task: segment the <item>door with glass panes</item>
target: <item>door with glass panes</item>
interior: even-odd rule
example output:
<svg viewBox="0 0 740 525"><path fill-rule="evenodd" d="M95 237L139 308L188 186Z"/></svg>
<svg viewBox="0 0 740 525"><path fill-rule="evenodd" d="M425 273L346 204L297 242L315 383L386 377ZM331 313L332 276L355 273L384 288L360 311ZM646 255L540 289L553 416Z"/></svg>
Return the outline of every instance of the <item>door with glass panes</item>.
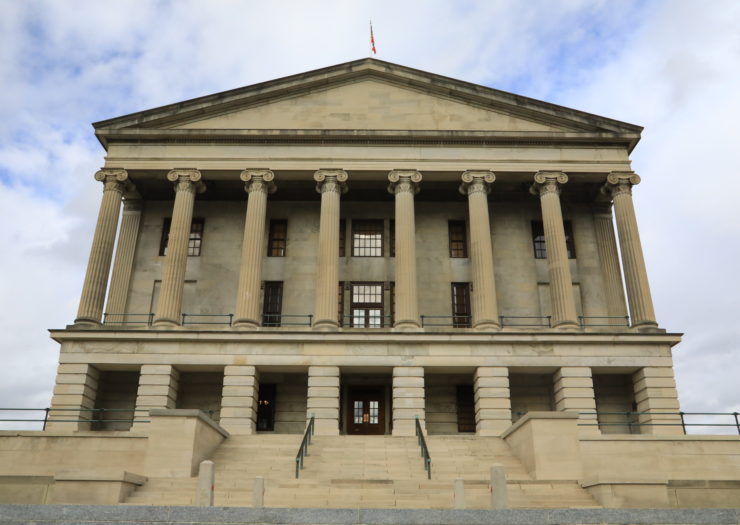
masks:
<svg viewBox="0 0 740 525"><path fill-rule="evenodd" d="M384 387L350 387L348 397L347 432L349 435L376 434L385 434L385 402Z"/></svg>

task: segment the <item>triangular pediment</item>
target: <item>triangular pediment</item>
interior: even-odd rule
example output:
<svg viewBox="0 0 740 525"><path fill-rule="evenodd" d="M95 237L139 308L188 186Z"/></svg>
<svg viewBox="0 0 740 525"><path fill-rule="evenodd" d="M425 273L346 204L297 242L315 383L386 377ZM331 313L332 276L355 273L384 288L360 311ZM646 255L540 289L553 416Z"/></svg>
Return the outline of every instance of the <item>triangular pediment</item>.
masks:
<svg viewBox="0 0 740 525"><path fill-rule="evenodd" d="M287 130L328 133L392 131L458 132L554 135L576 134L599 136L624 137L631 148L639 138L641 127L489 88L373 59L363 59L321 69L95 123L96 133L105 146L109 138L127 136L138 131L153 136L164 137L170 134L193 136L218 130L224 135L238 133Z"/></svg>

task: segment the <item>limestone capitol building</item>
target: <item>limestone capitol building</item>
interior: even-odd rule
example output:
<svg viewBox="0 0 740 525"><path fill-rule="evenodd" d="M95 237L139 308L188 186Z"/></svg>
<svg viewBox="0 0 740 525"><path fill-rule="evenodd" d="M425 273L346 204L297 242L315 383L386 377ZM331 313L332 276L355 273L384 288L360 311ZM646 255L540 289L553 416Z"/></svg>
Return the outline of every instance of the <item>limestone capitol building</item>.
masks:
<svg viewBox="0 0 740 525"><path fill-rule="evenodd" d="M463 478L469 506L488 506L488 472L493 463L504 465L512 507L642 507L737 506L740 499L740 441L737 436L688 436L681 425L671 352L681 336L661 329L654 311L633 202L641 178L631 170L630 154L640 139L641 127L374 59L363 59L95 123L95 133L106 152L104 165L94 176L102 185L102 199L75 323L50 332L62 349L46 430L0 434L0 472L28 479L0 486L28 502L194 504L200 460L216 463L216 505L251 505L253 478L263 477L266 506L451 507L452 479ZM299 479L294 479L295 455L309 420L316 433ZM418 456L417 424L428 442L433 481ZM15 449L13 464L4 451Z"/></svg>

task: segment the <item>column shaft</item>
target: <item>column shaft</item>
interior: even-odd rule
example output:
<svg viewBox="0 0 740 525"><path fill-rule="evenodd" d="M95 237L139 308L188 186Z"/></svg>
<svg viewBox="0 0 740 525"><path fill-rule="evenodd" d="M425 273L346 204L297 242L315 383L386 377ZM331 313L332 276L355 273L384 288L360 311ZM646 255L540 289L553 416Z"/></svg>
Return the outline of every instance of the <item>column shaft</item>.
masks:
<svg viewBox="0 0 740 525"><path fill-rule="evenodd" d="M340 372L339 367L331 366L309 366L308 375L307 421L311 416L315 417L315 435L339 435L339 390Z"/></svg>
<svg viewBox="0 0 740 525"><path fill-rule="evenodd" d="M95 174L96 180L104 182L104 188L84 282L78 312L74 323L93 325L99 324L102 316L104 304L120 211L124 183L128 178L127 171L120 169L102 169Z"/></svg>
<svg viewBox="0 0 740 525"><path fill-rule="evenodd" d="M556 411L570 411L579 412L579 432L583 434L601 434L597 422L595 398L592 374L590 367L562 367L554 374L554 398Z"/></svg>
<svg viewBox="0 0 740 525"><path fill-rule="evenodd" d="M132 199L126 198L123 204L124 208L110 283L109 293L106 308L108 321L112 324L126 323L126 311L130 280L135 252L142 209L142 201L138 199Z"/></svg>
<svg viewBox="0 0 740 525"><path fill-rule="evenodd" d="M472 304L473 327L479 329L500 329L500 324L498 314L492 248L489 211L487 195L489 190L488 185L496 179L491 171L483 172L466 171L462 176L463 182L460 190L468 196L469 220L471 243L471 262L473 281Z"/></svg>
<svg viewBox="0 0 740 525"><path fill-rule="evenodd" d="M260 290L262 274L262 265L264 254L264 245L267 195L275 190L272 181L274 177L273 172L266 170L245 170L240 176L245 183L245 189L248 193L248 198L242 248L239 280L236 303L234 327L255 328L260 326Z"/></svg>
<svg viewBox="0 0 740 525"><path fill-rule="evenodd" d="M182 301L188 252L188 245L192 220L195 195L199 188L199 182L202 174L196 170L173 170L168 175L168 179L175 183L175 198L167 247L167 253L164 263L160 292L154 322L158 326L175 326L180 324L182 311Z"/></svg>
<svg viewBox="0 0 740 525"><path fill-rule="evenodd" d="M225 366L220 419L220 425L232 434L253 434L256 430L259 389L259 373L255 366L235 365Z"/></svg>
<svg viewBox="0 0 740 525"><path fill-rule="evenodd" d="M675 435L684 433L681 425L680 408L672 367L646 367L637 371L633 376L634 392L640 426L640 433L647 434L664 434Z"/></svg>
<svg viewBox="0 0 740 525"><path fill-rule="evenodd" d="M567 328L579 328L577 317L570 268L567 251L559 193L559 186L567 182L567 175L557 172L540 172L535 175L536 185L534 189L540 196L541 207L550 281L550 293L552 313L552 323L554 327Z"/></svg>
<svg viewBox="0 0 740 525"><path fill-rule="evenodd" d="M510 395L508 371L507 367L478 367L475 372L474 379L474 391L476 426L477 434L483 436L499 436L512 425Z"/></svg>
<svg viewBox="0 0 740 525"><path fill-rule="evenodd" d="M614 318L607 324L624 325L627 315L627 311L618 253L613 223L611 207L605 210L599 210L595 213L594 218L598 252L602 270L607 308L607 315Z"/></svg>
<svg viewBox="0 0 740 525"><path fill-rule="evenodd" d="M98 389L99 373L97 369L88 364L63 364L58 365L55 387L51 403L51 409L45 429L50 430L72 429L77 430L90 430L90 424L87 420L94 419L91 409L95 408L95 403Z"/></svg>
<svg viewBox="0 0 740 525"><path fill-rule="evenodd" d="M414 436L416 431L416 419L418 418L425 432L425 395L424 372L423 367L403 366L393 368L392 399L393 425L392 434L400 436Z"/></svg>
<svg viewBox="0 0 740 525"><path fill-rule="evenodd" d="M313 176L317 183L317 190L321 195L317 277L315 295L314 328L325 330L335 330L340 326L337 317L337 290L339 279L339 233L340 211L340 194L346 191L347 174L341 170L320 170Z"/></svg>
<svg viewBox="0 0 740 525"><path fill-rule="evenodd" d="M621 251L632 324L636 327L642 326L653 327L657 326L637 224L632 197L631 187L639 183L640 179L635 173L621 173L613 172L608 176L607 187L612 195Z"/></svg>
<svg viewBox="0 0 740 525"><path fill-rule="evenodd" d="M418 308L415 231L414 194L419 192L419 185L423 176L417 171L408 171L394 170L389 175L389 191L395 195L395 327L402 329L417 329L421 327Z"/></svg>

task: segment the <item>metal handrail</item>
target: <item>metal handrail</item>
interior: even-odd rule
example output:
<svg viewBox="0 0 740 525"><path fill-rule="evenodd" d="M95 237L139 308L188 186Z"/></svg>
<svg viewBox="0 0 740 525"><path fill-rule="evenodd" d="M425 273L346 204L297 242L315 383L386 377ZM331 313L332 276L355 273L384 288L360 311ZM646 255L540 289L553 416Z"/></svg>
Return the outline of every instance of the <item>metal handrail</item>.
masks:
<svg viewBox="0 0 740 525"><path fill-rule="evenodd" d="M234 314L230 313L226 314L196 314L182 313L182 325L186 325L188 324L192 325L196 324L201 325L209 324L214 325L225 325L232 326ZM188 322L186 318L228 318L228 321L192 321Z"/></svg>
<svg viewBox="0 0 740 525"><path fill-rule="evenodd" d="M552 326L552 316L499 316L500 323L502 327L506 326L517 327L540 327L540 328ZM520 323L516 322L512 323L507 323L506 320L509 319L538 319L542 322L536 323L532 323L526 322ZM546 321L546 324L541 321Z"/></svg>
<svg viewBox="0 0 740 525"><path fill-rule="evenodd" d="M630 327L630 320L629 316L578 316L579 323L583 328L590 327L600 327L621 326ZM601 320L618 319L623 320L625 324L619 323L611 323L607 322L603 324L599 323L599 324L588 323L587 320L590 319Z"/></svg>
<svg viewBox="0 0 740 525"><path fill-rule="evenodd" d="M343 322L341 327L346 328L358 328L373 329L392 328L393 322L393 317L390 315L375 316L365 319L364 317L357 315L343 315L342 318ZM365 321L380 320L380 325L370 325ZM362 324L355 324L354 319L361 320Z"/></svg>
<svg viewBox="0 0 740 525"><path fill-rule="evenodd" d="M311 438L314 433L314 428L315 416L312 415L307 426L295 460L296 464L296 479L299 479L299 473L304 467L304 457L308 455L308 447L311 443Z"/></svg>
<svg viewBox="0 0 740 525"><path fill-rule="evenodd" d="M312 324L313 314L262 314L262 327L299 326L311 326ZM305 319L305 321L287 322L284 321L285 318L292 319Z"/></svg>
<svg viewBox="0 0 740 525"><path fill-rule="evenodd" d="M431 480L431 465L432 461L423 432L418 415L417 415L415 419L416 435L418 439L418 443L421 449L421 457L423 458L425 471L427 471L428 479Z"/></svg>
<svg viewBox="0 0 740 525"><path fill-rule="evenodd" d="M422 327L429 326L450 326L453 328L470 328L472 325L472 315L449 315L443 316L421 315L420 318ZM425 319L443 319L452 321L443 323L435 322L426 322ZM458 322L457 320L462 320L462 322Z"/></svg>
<svg viewBox="0 0 740 525"><path fill-rule="evenodd" d="M53 422L78 423L78 422L91 423L96 423L103 422L107 423L116 422L148 423L149 420L136 419L136 412L144 412L148 414L148 409L134 409L86 408L55 408L51 407L41 408L29 408L7 407L0 408L0 412L8 411L37 412L43 411L44 415L43 419L32 419L0 418L0 422L43 422L42 430L44 431L49 420L50 413L55 412L77 413L82 412L95 412L100 414L114 412L121 412L134 413L134 418L118 419L54 419Z"/></svg>
<svg viewBox="0 0 740 525"><path fill-rule="evenodd" d="M695 412L673 411L643 411L639 412L635 411L610 412L606 411L579 411L579 414L586 415L620 415L629 416L652 415L670 415L679 416L681 423L643 423L631 421L627 423L579 423L580 426L622 426L626 424L630 426L681 426L685 434L686 432L686 427L735 427L740 435L740 413L736 412ZM732 416L734 419L734 423L687 423L684 416Z"/></svg>
<svg viewBox="0 0 740 525"><path fill-rule="evenodd" d="M103 314L103 325L114 325L145 324L150 327L153 321L154 313L106 313ZM114 320L119 317L121 321ZM142 320L136 320L141 318L145 318Z"/></svg>

